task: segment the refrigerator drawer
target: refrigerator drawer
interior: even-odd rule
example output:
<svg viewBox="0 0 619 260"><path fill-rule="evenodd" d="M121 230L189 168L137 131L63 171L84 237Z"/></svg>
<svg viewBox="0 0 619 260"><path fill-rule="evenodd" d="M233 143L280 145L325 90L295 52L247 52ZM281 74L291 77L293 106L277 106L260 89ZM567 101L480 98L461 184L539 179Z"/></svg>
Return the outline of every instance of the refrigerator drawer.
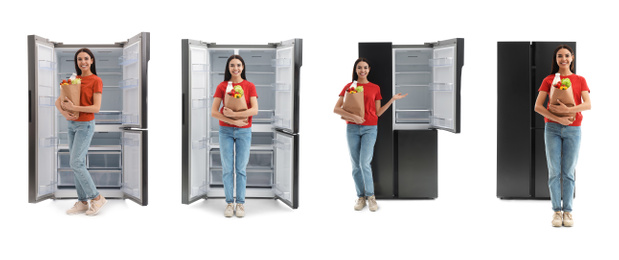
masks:
<svg viewBox="0 0 619 260"><path fill-rule="evenodd" d="M121 169L121 151L90 151L87 156L87 164L89 169L98 168L112 168Z"/></svg>
<svg viewBox="0 0 619 260"><path fill-rule="evenodd" d="M272 110L259 110L257 115L252 117L252 124L269 124L273 123L274 119L274 111Z"/></svg>
<svg viewBox="0 0 619 260"><path fill-rule="evenodd" d="M95 123L98 124L121 124L122 122L122 112L118 111L99 111L101 112L95 114Z"/></svg>
<svg viewBox="0 0 619 260"><path fill-rule="evenodd" d="M273 132L252 132L252 136L251 145L254 146L262 146L269 145L269 146L273 144ZM211 132L210 135L210 144L213 145L219 145L219 133L217 132Z"/></svg>
<svg viewBox="0 0 619 260"><path fill-rule="evenodd" d="M430 122L431 112L428 110L396 110L395 113L395 122L398 123L428 123Z"/></svg>
<svg viewBox="0 0 619 260"><path fill-rule="evenodd" d="M89 170L89 172L92 177L94 183L97 188L116 188L121 187L121 170ZM72 170L69 169L65 170L58 170L58 187L62 187L65 188L70 187L74 187L75 183L74 174Z"/></svg>
<svg viewBox="0 0 619 260"><path fill-rule="evenodd" d="M247 169L273 169L273 151L263 150L250 150L249 163L248 161ZM221 161L221 157L219 149L213 149L210 153L210 164L211 168L221 168L222 166Z"/></svg>
<svg viewBox="0 0 619 260"><path fill-rule="evenodd" d="M254 187L265 188L269 188L272 186L273 178L273 171L264 169L253 169L247 168L246 174L247 178L246 187L250 188ZM210 186L223 186L222 171L221 169L212 169L210 177Z"/></svg>

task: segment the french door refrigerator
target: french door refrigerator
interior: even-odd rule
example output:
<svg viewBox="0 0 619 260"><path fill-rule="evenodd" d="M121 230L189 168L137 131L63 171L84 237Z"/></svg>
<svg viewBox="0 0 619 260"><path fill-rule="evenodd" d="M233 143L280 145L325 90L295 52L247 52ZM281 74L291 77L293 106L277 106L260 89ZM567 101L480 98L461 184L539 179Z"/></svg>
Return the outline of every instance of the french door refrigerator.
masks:
<svg viewBox="0 0 619 260"><path fill-rule="evenodd" d="M250 156L247 168L247 181L246 198L277 198L292 208L298 208L299 148L299 110L300 68L302 64L302 38L262 45L221 45L194 40L184 39L182 43L182 83L183 87L182 108L182 203L189 204L200 199L225 197L223 186L218 134L219 126L218 121L210 116L214 92L218 84L223 81L226 61L232 54L237 54L244 58L246 79L255 84L258 96L259 110L257 115L253 117Z"/></svg>
<svg viewBox="0 0 619 260"><path fill-rule="evenodd" d="M380 86L383 104L395 94L400 93L409 95L395 102L392 108L384 113L378 120L378 132L372 165L375 193L375 197L384 199L438 198L438 173L437 130L443 130L455 133L460 133L460 103L461 73L464 60L464 39L457 38L448 40L415 45L394 45L390 42L378 43L359 43L359 56L367 58L371 66L370 81Z"/></svg>
<svg viewBox="0 0 619 260"><path fill-rule="evenodd" d="M95 132L86 157L87 167L100 194L108 198L117 198L130 199L143 206L148 204L147 167L147 73L148 69L150 37L149 32L142 32L123 42L108 44L85 45L60 43L34 35L28 36L29 119L29 202L33 203L48 199L77 198L73 174L69 164L67 121L56 109L55 102L59 94L59 83L75 72L74 55L77 50L84 47L89 48L95 56L96 71L103 83L102 101L100 112L95 115Z"/></svg>
<svg viewBox="0 0 619 260"><path fill-rule="evenodd" d="M497 51L497 182L497 197L507 199L549 199L548 178L544 139L545 118L534 111L534 105L538 94L538 90L544 78L551 74L551 68L555 48L564 43L576 51L576 42L498 42Z"/></svg>

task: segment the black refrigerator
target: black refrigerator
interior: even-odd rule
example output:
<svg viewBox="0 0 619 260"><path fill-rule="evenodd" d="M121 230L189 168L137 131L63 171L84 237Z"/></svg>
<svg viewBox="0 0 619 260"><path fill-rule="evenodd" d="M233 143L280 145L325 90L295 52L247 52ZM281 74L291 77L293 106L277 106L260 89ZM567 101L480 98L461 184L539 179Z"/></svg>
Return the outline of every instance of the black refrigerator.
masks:
<svg viewBox="0 0 619 260"><path fill-rule="evenodd" d="M96 71L103 83L102 101L100 112L95 114L95 132L86 157L86 165L100 194L108 198L130 199L144 206L148 204L147 129L147 107L148 65L150 58L150 33L142 32L125 41L112 44L67 44L56 42L34 35L28 36L29 132L29 202L33 203L48 199L77 198L73 174L69 164L67 121L56 109L55 102L59 94L59 84L63 79L67 79L75 72L74 55L77 50L84 47L89 48L95 56Z"/></svg>
<svg viewBox="0 0 619 260"><path fill-rule="evenodd" d="M438 197L438 130L460 133L460 103L461 73L464 60L464 39L458 38L416 45L394 45L390 42L376 43L359 43L359 57L368 58L372 70L368 76L370 81L380 86L384 104L396 93L408 93L407 97L398 101L378 119L378 132L372 164L373 177L376 197L380 199L425 199Z"/></svg>
<svg viewBox="0 0 619 260"><path fill-rule="evenodd" d="M538 94L538 90L544 78L551 74L554 50L561 44L565 44L571 47L576 53L576 42L498 42L497 51L497 197L504 199L549 199L548 178L548 171L546 161L544 138L545 118L534 111L534 105Z"/></svg>
<svg viewBox="0 0 619 260"><path fill-rule="evenodd" d="M299 203L299 108L300 68L302 64L302 39L297 39L261 45L222 45L193 40L186 39L182 41L182 203L189 204L200 199L225 197L223 186L218 133L219 127L218 120L211 117L211 110L214 92L218 84L223 81L226 62L230 55L237 54L244 58L246 79L255 84L258 97L259 108L258 115L253 117L250 157L247 169L246 198L275 198L296 209Z"/></svg>

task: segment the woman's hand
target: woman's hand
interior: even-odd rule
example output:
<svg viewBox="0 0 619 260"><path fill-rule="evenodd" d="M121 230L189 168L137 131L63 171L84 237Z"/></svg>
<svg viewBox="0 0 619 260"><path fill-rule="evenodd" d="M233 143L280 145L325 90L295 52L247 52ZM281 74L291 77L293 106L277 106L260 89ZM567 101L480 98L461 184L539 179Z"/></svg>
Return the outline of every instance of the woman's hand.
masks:
<svg viewBox="0 0 619 260"><path fill-rule="evenodd" d="M79 118L78 117L76 114L76 113L71 112L67 111L61 111L61 113L65 118L66 120L73 121Z"/></svg>
<svg viewBox="0 0 619 260"><path fill-rule="evenodd" d="M557 102L560 104L556 105L550 104L549 106L549 110L554 113L557 114L561 114L570 113L569 108L563 103L559 100L557 98Z"/></svg>
<svg viewBox="0 0 619 260"><path fill-rule="evenodd" d="M234 117L236 114L237 113L233 111L233 110L226 107L224 107L223 110L223 115L230 118Z"/></svg>
<svg viewBox="0 0 619 260"><path fill-rule="evenodd" d="M357 124L361 124L365 122L365 119L364 118L357 115L352 114L352 118L353 122Z"/></svg>
<svg viewBox="0 0 619 260"><path fill-rule="evenodd" d="M397 94L392 97L392 100L395 100L393 101L401 99L407 96L409 94L407 93L403 95L400 93Z"/></svg>
<svg viewBox="0 0 619 260"><path fill-rule="evenodd" d="M73 111L75 110L75 107L72 101L67 97L65 97L65 99L61 104L61 105L64 110Z"/></svg>

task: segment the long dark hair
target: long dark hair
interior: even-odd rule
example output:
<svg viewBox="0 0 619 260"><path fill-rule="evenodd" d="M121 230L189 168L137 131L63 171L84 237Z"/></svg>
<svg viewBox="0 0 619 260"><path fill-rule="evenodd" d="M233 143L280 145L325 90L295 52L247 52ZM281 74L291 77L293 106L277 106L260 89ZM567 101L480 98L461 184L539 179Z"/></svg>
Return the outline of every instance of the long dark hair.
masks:
<svg viewBox="0 0 619 260"><path fill-rule="evenodd" d="M352 76L352 80L354 81L358 80L358 76L356 72L356 67L359 62L366 62L368 64L368 68L371 68L369 61L365 58L361 57L355 61L353 68Z"/></svg>
<svg viewBox="0 0 619 260"><path fill-rule="evenodd" d="M90 68L91 72L95 75L97 75L96 71L95 60L94 54L87 48L82 48L77 51L74 56L74 62L76 73L81 76L82 71L81 70L78 65L77 61L77 57L79 53L84 52L88 54L92 60L92 63Z"/></svg>
<svg viewBox="0 0 619 260"><path fill-rule="evenodd" d="M229 70L229 64L231 60L236 59L240 60L243 66L243 69L241 73L241 78L244 80L246 80L245 71L245 63L243 59L240 55L231 55L228 59L226 63L224 79L224 81L230 81L231 77L231 74Z"/></svg>
<svg viewBox="0 0 619 260"><path fill-rule="evenodd" d="M559 67L557 63L557 54L559 50L563 49L567 49L570 53L572 56L572 61L570 65L570 70L573 74L574 72L574 64L575 60L574 53L573 49L567 45L561 44L554 50L552 67L551 74L554 74L558 72L559 71Z"/></svg>

